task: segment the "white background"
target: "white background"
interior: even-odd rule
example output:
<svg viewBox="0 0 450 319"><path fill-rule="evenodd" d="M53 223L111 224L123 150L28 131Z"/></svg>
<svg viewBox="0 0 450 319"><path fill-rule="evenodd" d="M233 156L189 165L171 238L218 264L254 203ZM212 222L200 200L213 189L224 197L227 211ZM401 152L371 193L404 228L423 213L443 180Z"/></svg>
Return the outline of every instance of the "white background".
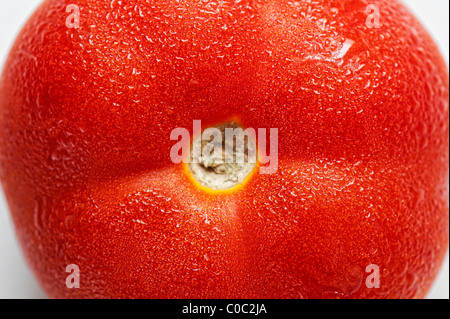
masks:
<svg viewBox="0 0 450 319"><path fill-rule="evenodd" d="M0 298L46 298L44 294L26 265L15 237L8 210L1 190L0 192ZM449 0L405 0L404 1L420 19L439 45L448 64L449 58ZM22 25L42 0L2 0L0 4L0 66L2 66L11 45ZM441 272L427 298L449 298L449 260L447 255L446 260Z"/></svg>

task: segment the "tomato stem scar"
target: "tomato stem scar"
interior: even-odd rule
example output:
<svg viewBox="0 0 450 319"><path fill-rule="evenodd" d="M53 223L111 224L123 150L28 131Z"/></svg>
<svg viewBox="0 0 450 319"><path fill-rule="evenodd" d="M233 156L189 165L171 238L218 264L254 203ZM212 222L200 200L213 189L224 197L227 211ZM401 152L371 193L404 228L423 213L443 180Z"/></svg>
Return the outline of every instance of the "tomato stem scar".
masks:
<svg viewBox="0 0 450 319"><path fill-rule="evenodd" d="M229 190L242 183L250 174L255 167L257 162L257 156L255 138L249 134L250 130L244 130L239 126L233 122L227 122L216 127L212 127L204 130L200 135L194 139L190 154L191 159L188 165L189 170L195 180L203 186L213 190Z"/></svg>

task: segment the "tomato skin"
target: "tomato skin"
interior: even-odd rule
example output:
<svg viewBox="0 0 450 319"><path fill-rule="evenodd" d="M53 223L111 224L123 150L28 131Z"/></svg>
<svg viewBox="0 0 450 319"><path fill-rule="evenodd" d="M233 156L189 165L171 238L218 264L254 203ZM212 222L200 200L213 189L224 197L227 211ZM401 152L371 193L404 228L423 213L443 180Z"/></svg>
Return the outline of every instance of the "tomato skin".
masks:
<svg viewBox="0 0 450 319"><path fill-rule="evenodd" d="M11 51L0 80L0 176L19 240L28 262L48 296L56 298L424 298L438 271L448 246L449 227L448 198L449 125L448 70L436 46L414 17L398 1L372 0L382 11L380 28L367 29L365 0L298 2L296 8L289 2L243 0L238 3L205 1L122 1L122 6L97 0L79 0L81 27L73 30L66 27L66 0L46 0L26 24ZM200 119L204 128L236 117L247 128L279 128L279 167L276 175L255 174L243 188L232 193L210 194L194 186L182 166L170 161L170 131L179 127L191 129L193 120ZM77 264L80 268L81 289L66 289L66 265ZM373 264L380 266L380 289L366 287L366 266ZM347 38L355 42L343 58L335 58Z"/></svg>

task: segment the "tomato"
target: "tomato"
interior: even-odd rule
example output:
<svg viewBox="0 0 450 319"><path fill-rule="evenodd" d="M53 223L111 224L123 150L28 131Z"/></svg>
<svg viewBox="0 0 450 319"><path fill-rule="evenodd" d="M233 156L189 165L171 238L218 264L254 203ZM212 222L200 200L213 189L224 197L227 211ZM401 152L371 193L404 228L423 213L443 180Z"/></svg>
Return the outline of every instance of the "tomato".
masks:
<svg viewBox="0 0 450 319"><path fill-rule="evenodd" d="M448 246L449 228L448 176L449 168L449 93L447 68L434 42L410 12L398 1L374 0L371 8L362 0L271 1L267 0L218 1L132 0L113 1L81 0L69 9L64 0L47 0L37 10L17 37L0 79L0 176L19 240L29 264L48 296L57 298L424 298L438 271ZM170 138L174 129L185 128L192 137L194 121L201 121L202 130L233 122L244 128L278 130L276 172L262 174L260 169L269 165L259 162L245 180L227 190L212 190L197 182L186 163L174 163L169 154L177 141ZM79 270L79 288L67 286L69 265Z"/></svg>

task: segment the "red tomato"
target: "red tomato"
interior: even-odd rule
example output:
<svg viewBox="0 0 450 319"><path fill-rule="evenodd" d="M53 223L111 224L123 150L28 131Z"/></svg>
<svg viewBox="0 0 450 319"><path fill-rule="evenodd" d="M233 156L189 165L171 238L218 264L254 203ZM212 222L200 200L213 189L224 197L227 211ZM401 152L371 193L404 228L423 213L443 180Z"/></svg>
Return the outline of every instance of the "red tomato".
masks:
<svg viewBox="0 0 450 319"><path fill-rule="evenodd" d="M449 243L448 175L449 145L448 70L435 44L410 12L396 0L373 0L374 7L361 0L272 1L268 0L217 1L135 0L79 0L79 29L65 0L45 0L18 36L3 70L0 85L0 148L1 180L20 242L31 268L50 297L127 298L424 298L437 273ZM246 128L278 128L278 170L273 174L254 173L240 186L228 191L211 192L194 182L185 164L173 164L169 154L175 142L169 138L175 127L192 130L193 120L201 120L204 129L233 119ZM80 288L68 289L66 266L75 264L80 268ZM379 288L373 288L375 269L379 269Z"/></svg>

